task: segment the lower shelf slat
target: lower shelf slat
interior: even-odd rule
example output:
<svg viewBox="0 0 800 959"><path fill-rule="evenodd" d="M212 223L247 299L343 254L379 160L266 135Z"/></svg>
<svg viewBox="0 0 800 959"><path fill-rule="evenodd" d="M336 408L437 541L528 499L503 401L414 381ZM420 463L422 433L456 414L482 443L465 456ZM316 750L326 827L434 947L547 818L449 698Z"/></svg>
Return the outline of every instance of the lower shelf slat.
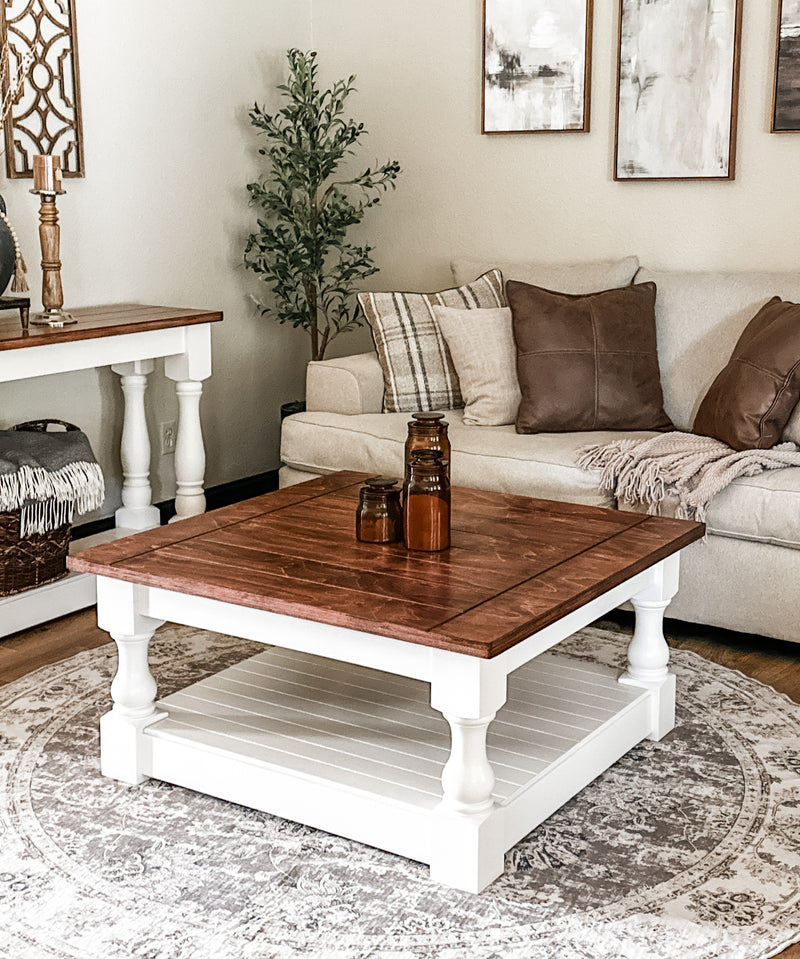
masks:
<svg viewBox="0 0 800 959"><path fill-rule="evenodd" d="M168 716L147 728L145 735L155 743L162 739L213 755L225 751L241 757L247 764L302 777L310 776L349 790L368 792L427 808L441 797L440 775L449 754L449 730L442 716L429 705L430 690L427 683L347 665L348 686L370 690L369 700L360 703L352 693L342 694L342 664L318 656L291 653L291 683L285 687L279 679L288 662L284 650L269 648L258 655L163 699L158 705ZM622 713L643 699L642 689L617 684L617 672L594 664L577 663L583 683L589 683L596 696L591 707L581 706L580 689L575 690L576 663L561 654L545 653L509 677L509 699L489 729L486 749L497 776L494 799L500 806L519 795ZM409 736L403 739L401 717L407 717ZM546 675L549 690L543 694L539 682ZM383 699L380 684L385 675L387 690Z"/></svg>

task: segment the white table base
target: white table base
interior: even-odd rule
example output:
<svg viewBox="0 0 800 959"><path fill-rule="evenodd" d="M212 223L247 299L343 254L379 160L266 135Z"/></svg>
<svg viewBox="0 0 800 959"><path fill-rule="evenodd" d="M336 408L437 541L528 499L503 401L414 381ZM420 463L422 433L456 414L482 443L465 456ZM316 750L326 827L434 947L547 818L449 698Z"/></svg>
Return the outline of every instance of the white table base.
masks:
<svg viewBox="0 0 800 959"><path fill-rule="evenodd" d="M429 864L433 880L476 893L501 874L506 851L641 740L661 738L674 724L675 687L661 626L663 611L677 587L677 554L615 588L495 658L488 660L201 598L99 577L98 618L120 647L120 668L112 686L113 708L101 721L102 773L133 784L154 777L333 832ZM156 629L165 620L231 633L277 647L155 703L155 686L147 666L147 647ZM622 675L546 651L553 645L627 599L633 599L639 615L628 670Z"/></svg>

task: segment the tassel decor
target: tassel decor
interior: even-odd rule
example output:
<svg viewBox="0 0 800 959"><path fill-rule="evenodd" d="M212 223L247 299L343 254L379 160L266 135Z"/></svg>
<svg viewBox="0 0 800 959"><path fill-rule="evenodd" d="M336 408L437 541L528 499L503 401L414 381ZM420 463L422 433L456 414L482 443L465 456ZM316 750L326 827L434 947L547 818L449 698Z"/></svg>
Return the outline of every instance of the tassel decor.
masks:
<svg viewBox="0 0 800 959"><path fill-rule="evenodd" d="M26 279L27 267L21 253L17 252L15 263L15 269L10 288L10 291L14 293L22 293L29 292L29 286Z"/></svg>

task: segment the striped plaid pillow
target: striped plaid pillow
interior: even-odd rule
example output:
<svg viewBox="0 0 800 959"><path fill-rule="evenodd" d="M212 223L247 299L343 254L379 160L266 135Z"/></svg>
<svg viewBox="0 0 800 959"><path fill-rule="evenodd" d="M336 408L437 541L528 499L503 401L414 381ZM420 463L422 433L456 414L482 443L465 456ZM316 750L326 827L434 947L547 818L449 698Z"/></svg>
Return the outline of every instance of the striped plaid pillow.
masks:
<svg viewBox="0 0 800 959"><path fill-rule="evenodd" d="M370 326L384 377L384 412L408 412L458 408L464 406L457 375L447 344L434 315L434 305L464 309L506 307L502 275L499 270L491 270L469 284L431 294L391 292L371 292L358 294L358 301Z"/></svg>

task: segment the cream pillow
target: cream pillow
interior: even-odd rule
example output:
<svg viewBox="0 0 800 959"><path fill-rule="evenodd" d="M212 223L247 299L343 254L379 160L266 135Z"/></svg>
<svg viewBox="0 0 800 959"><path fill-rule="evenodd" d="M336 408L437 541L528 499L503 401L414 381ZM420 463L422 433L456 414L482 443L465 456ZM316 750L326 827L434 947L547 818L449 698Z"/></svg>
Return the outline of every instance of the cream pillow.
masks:
<svg viewBox="0 0 800 959"><path fill-rule="evenodd" d="M468 309L450 308L436 305L433 309L439 327L446 341L458 376L465 405L463 422L467 425L486 426L500 426L514 423L521 398L516 369L516 349L513 334L511 310L506 307L500 308Z"/></svg>

